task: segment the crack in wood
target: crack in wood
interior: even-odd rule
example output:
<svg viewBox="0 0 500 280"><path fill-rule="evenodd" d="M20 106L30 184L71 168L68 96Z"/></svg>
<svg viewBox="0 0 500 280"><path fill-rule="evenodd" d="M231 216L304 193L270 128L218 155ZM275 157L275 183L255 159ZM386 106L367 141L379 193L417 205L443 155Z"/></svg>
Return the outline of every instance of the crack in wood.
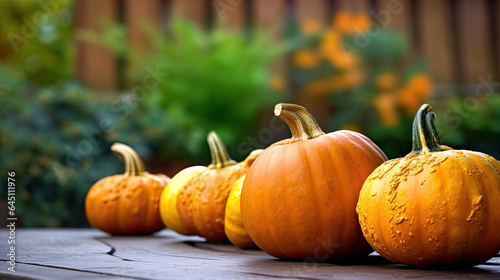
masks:
<svg viewBox="0 0 500 280"><path fill-rule="evenodd" d="M155 280L152 278L147 278L132 276L123 275L119 274L109 273L95 271L72 268L50 265L25 262L17 261L16 259L16 263L28 265L38 266L42 267L58 269L88 273L100 275L116 277L120 277L129 279L148 280ZM6 261L8 260L2 259L0 259L0 261Z"/></svg>
<svg viewBox="0 0 500 280"><path fill-rule="evenodd" d="M261 252L261 250L259 249L235 249L238 248L231 245L230 244L231 248L227 250L223 250L223 249L213 247L213 245L226 245L224 244L217 244L207 243L192 241L183 241L182 243L197 249L208 251L223 253L232 253L246 255L256 255L256 252Z"/></svg>
<svg viewBox="0 0 500 280"><path fill-rule="evenodd" d="M250 272L242 272L249 275L251 275L260 276L268 278L286 279L292 279L309 280L317 280L318 278L297 277L283 276L266 274Z"/></svg>
<svg viewBox="0 0 500 280"><path fill-rule="evenodd" d="M118 258L124 261L135 261L133 260L132 260L120 257L115 255L116 250L112 245L98 237L93 238L97 241L98 241L109 247L110 247L110 251L107 252L106 254L107 254L114 257Z"/></svg>

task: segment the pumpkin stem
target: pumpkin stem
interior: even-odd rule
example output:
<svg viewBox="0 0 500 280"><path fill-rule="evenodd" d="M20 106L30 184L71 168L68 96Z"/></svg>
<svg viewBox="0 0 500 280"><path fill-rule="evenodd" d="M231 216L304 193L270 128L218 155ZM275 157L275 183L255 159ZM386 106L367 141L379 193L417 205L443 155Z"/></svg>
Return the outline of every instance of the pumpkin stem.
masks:
<svg viewBox="0 0 500 280"><path fill-rule="evenodd" d="M224 168L224 167L236 164L236 162L230 158L230 157L225 146L217 134L212 130L208 135L207 139L209 146L211 154L212 162L208 167L213 169Z"/></svg>
<svg viewBox="0 0 500 280"><path fill-rule="evenodd" d="M274 112L275 116L279 117L286 122L290 129L292 134L291 142L301 141L311 139L325 134L321 129L315 119L309 111L300 105L280 103L275 106Z"/></svg>
<svg viewBox="0 0 500 280"><path fill-rule="evenodd" d="M144 165L142 161L135 151L130 147L124 144L119 143L115 143L111 146L111 150L116 154L122 157L124 160L126 167L124 175L129 176L138 176L142 175L145 171Z"/></svg>
<svg viewBox="0 0 500 280"><path fill-rule="evenodd" d="M443 151L449 149L449 148L441 144L437 131L434 125L435 115L430 105L424 103L421 107L417 113L413 123L413 145L411 154L419 155L426 152L430 152Z"/></svg>

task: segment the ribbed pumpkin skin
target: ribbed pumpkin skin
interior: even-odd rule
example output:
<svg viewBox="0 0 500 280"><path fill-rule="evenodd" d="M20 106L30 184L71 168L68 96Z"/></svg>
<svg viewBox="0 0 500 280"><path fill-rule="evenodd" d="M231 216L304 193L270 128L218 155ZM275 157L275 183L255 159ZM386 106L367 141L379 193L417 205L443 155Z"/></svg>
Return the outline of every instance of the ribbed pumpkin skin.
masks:
<svg viewBox="0 0 500 280"><path fill-rule="evenodd" d="M170 178L161 174L155 175L149 174L145 174L140 176L134 176L116 175L108 177L102 179L92 186L87 195L85 202L86 215L89 222L92 226L112 234L151 234L164 228L159 212L159 201L161 193Z"/></svg>
<svg viewBox="0 0 500 280"><path fill-rule="evenodd" d="M361 186L370 173L387 159L384 153L370 140L361 134L350 131L337 131L305 141L300 141L289 144L271 146L260 155L251 167L244 182L241 197L241 209L245 227L254 242L267 253L276 257L286 259L298 259L313 258L320 261L368 254L373 250L365 240L361 232L355 208Z"/></svg>
<svg viewBox="0 0 500 280"><path fill-rule="evenodd" d="M228 241L224 231L224 218L227 199L232 186L238 178L245 174L247 170L243 164L235 164L219 169L207 169L193 178L183 186L178 195L177 208L180 216L189 232L191 232L204 237L211 242L217 242Z"/></svg>
<svg viewBox="0 0 500 280"><path fill-rule="evenodd" d="M429 152L418 155L411 154L403 158L388 161L373 172L366 181L362 189L357 207L361 226L366 238L376 251L389 260L417 266L470 264L479 264L494 256L500 249L500 163L490 156L477 152L461 150L447 150L436 152Z"/></svg>

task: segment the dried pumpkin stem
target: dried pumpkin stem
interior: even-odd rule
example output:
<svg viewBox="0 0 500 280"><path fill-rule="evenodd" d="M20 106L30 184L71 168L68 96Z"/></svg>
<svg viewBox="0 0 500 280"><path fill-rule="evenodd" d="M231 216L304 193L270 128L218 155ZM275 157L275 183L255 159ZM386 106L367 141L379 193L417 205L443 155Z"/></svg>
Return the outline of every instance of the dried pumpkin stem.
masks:
<svg viewBox="0 0 500 280"><path fill-rule="evenodd" d="M209 146L211 154L212 162L208 167L209 168L217 169L236 164L236 162L230 158L230 157L225 146L217 134L213 131L208 134L207 139Z"/></svg>
<svg viewBox="0 0 500 280"><path fill-rule="evenodd" d="M130 147L124 144L119 143L115 143L111 146L111 150L116 154L120 156L124 159L125 165L126 167L124 175L129 176L137 176L142 175L145 171L144 165L142 161L135 151Z"/></svg>
<svg viewBox="0 0 500 280"><path fill-rule="evenodd" d="M413 123L413 145L411 154L419 155L426 152L430 152L443 151L447 148L441 144L438 133L434 125L435 115L430 105L424 103L418 111Z"/></svg>
<svg viewBox="0 0 500 280"><path fill-rule="evenodd" d="M275 106L274 112L275 116L279 117L286 122L290 129L292 134L292 142L301 141L311 139L325 134L321 129L317 123L315 119L309 111L300 105L280 103Z"/></svg>

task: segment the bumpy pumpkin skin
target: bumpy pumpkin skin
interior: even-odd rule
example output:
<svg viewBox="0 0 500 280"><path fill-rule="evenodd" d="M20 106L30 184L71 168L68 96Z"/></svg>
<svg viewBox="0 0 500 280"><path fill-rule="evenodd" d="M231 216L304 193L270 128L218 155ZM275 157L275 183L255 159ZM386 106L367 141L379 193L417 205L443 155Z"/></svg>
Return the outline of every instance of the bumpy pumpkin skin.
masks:
<svg viewBox="0 0 500 280"><path fill-rule="evenodd" d="M225 219L225 232L228 238L231 242L234 245L241 248L255 248L256 244L253 242L244 226L241 214L240 205L241 191L244 180L246 176L242 176L241 178L236 181L228 197L226 208Z"/></svg>
<svg viewBox="0 0 500 280"><path fill-rule="evenodd" d="M391 261L417 266L454 265L464 264L469 265L479 264L494 256L500 249L500 162L483 153L463 150L454 150L441 145L441 151L431 151L427 148L419 154L410 154L405 157L388 161L375 170L368 178L362 188L357 208L360 224L365 237L375 250ZM423 105L422 109L430 111L430 106Z"/></svg>
<svg viewBox="0 0 500 280"><path fill-rule="evenodd" d="M86 213L88 221L92 226L109 233L118 235L121 234L150 234L165 228L160 217L158 208L160 195L168 181L168 177L161 175L129 176L119 175L115 175L100 180L89 190L85 202Z"/></svg>
<svg viewBox="0 0 500 280"><path fill-rule="evenodd" d="M160 215L165 226L183 235L193 235L194 233L187 229L177 209L177 200L179 193L184 186L194 177L205 171L206 167L202 166L193 166L183 170L175 175L169 182L162 192L160 202Z"/></svg>
<svg viewBox="0 0 500 280"><path fill-rule="evenodd" d="M197 176L191 179L187 184L183 186L179 193L177 207L179 214L188 230L207 239L211 242L222 242L227 240L224 230L224 216L227 199L232 186L237 179L247 172L241 165L236 164L220 169L207 169Z"/></svg>
<svg viewBox="0 0 500 280"><path fill-rule="evenodd" d="M131 148L122 144L114 144L112 148L116 153L126 152L124 158L127 165L127 169L125 174L107 177L100 180L92 186L87 195L85 201L85 207L87 219L92 226L109 233L118 235L123 234L151 234L164 228L159 212L159 204L160 194L169 180L167 176L160 174L155 175L144 172L142 162ZM134 152L135 158L129 155ZM114 149L118 147L118 152Z"/></svg>
<svg viewBox="0 0 500 280"><path fill-rule="evenodd" d="M350 131L338 131L302 141L281 141L265 150L252 165L243 184L241 199L241 210L245 227L253 241L265 252L276 257L286 259L301 259L312 258L317 261L321 261L365 255L373 251L362 235L355 209L361 187L364 181L372 171L387 159L384 153L368 138L358 133ZM291 126L292 136L296 134Z"/></svg>
<svg viewBox="0 0 500 280"><path fill-rule="evenodd" d="M260 150L253 151L243 162L237 163L230 158L224 145L215 132L210 132L207 138L212 156L212 164L207 167L196 168L194 172L188 173L184 179L177 181L176 186L171 188L174 192L178 192L176 202L172 199L168 207L172 209L175 202L178 220L177 221L183 225L173 229L181 233L185 232L202 236L211 242L223 242L228 240L224 230L224 219L227 200L230 191L236 180L246 174L250 165L260 153ZM182 232L177 230L182 228ZM173 215L170 217L177 217Z"/></svg>

